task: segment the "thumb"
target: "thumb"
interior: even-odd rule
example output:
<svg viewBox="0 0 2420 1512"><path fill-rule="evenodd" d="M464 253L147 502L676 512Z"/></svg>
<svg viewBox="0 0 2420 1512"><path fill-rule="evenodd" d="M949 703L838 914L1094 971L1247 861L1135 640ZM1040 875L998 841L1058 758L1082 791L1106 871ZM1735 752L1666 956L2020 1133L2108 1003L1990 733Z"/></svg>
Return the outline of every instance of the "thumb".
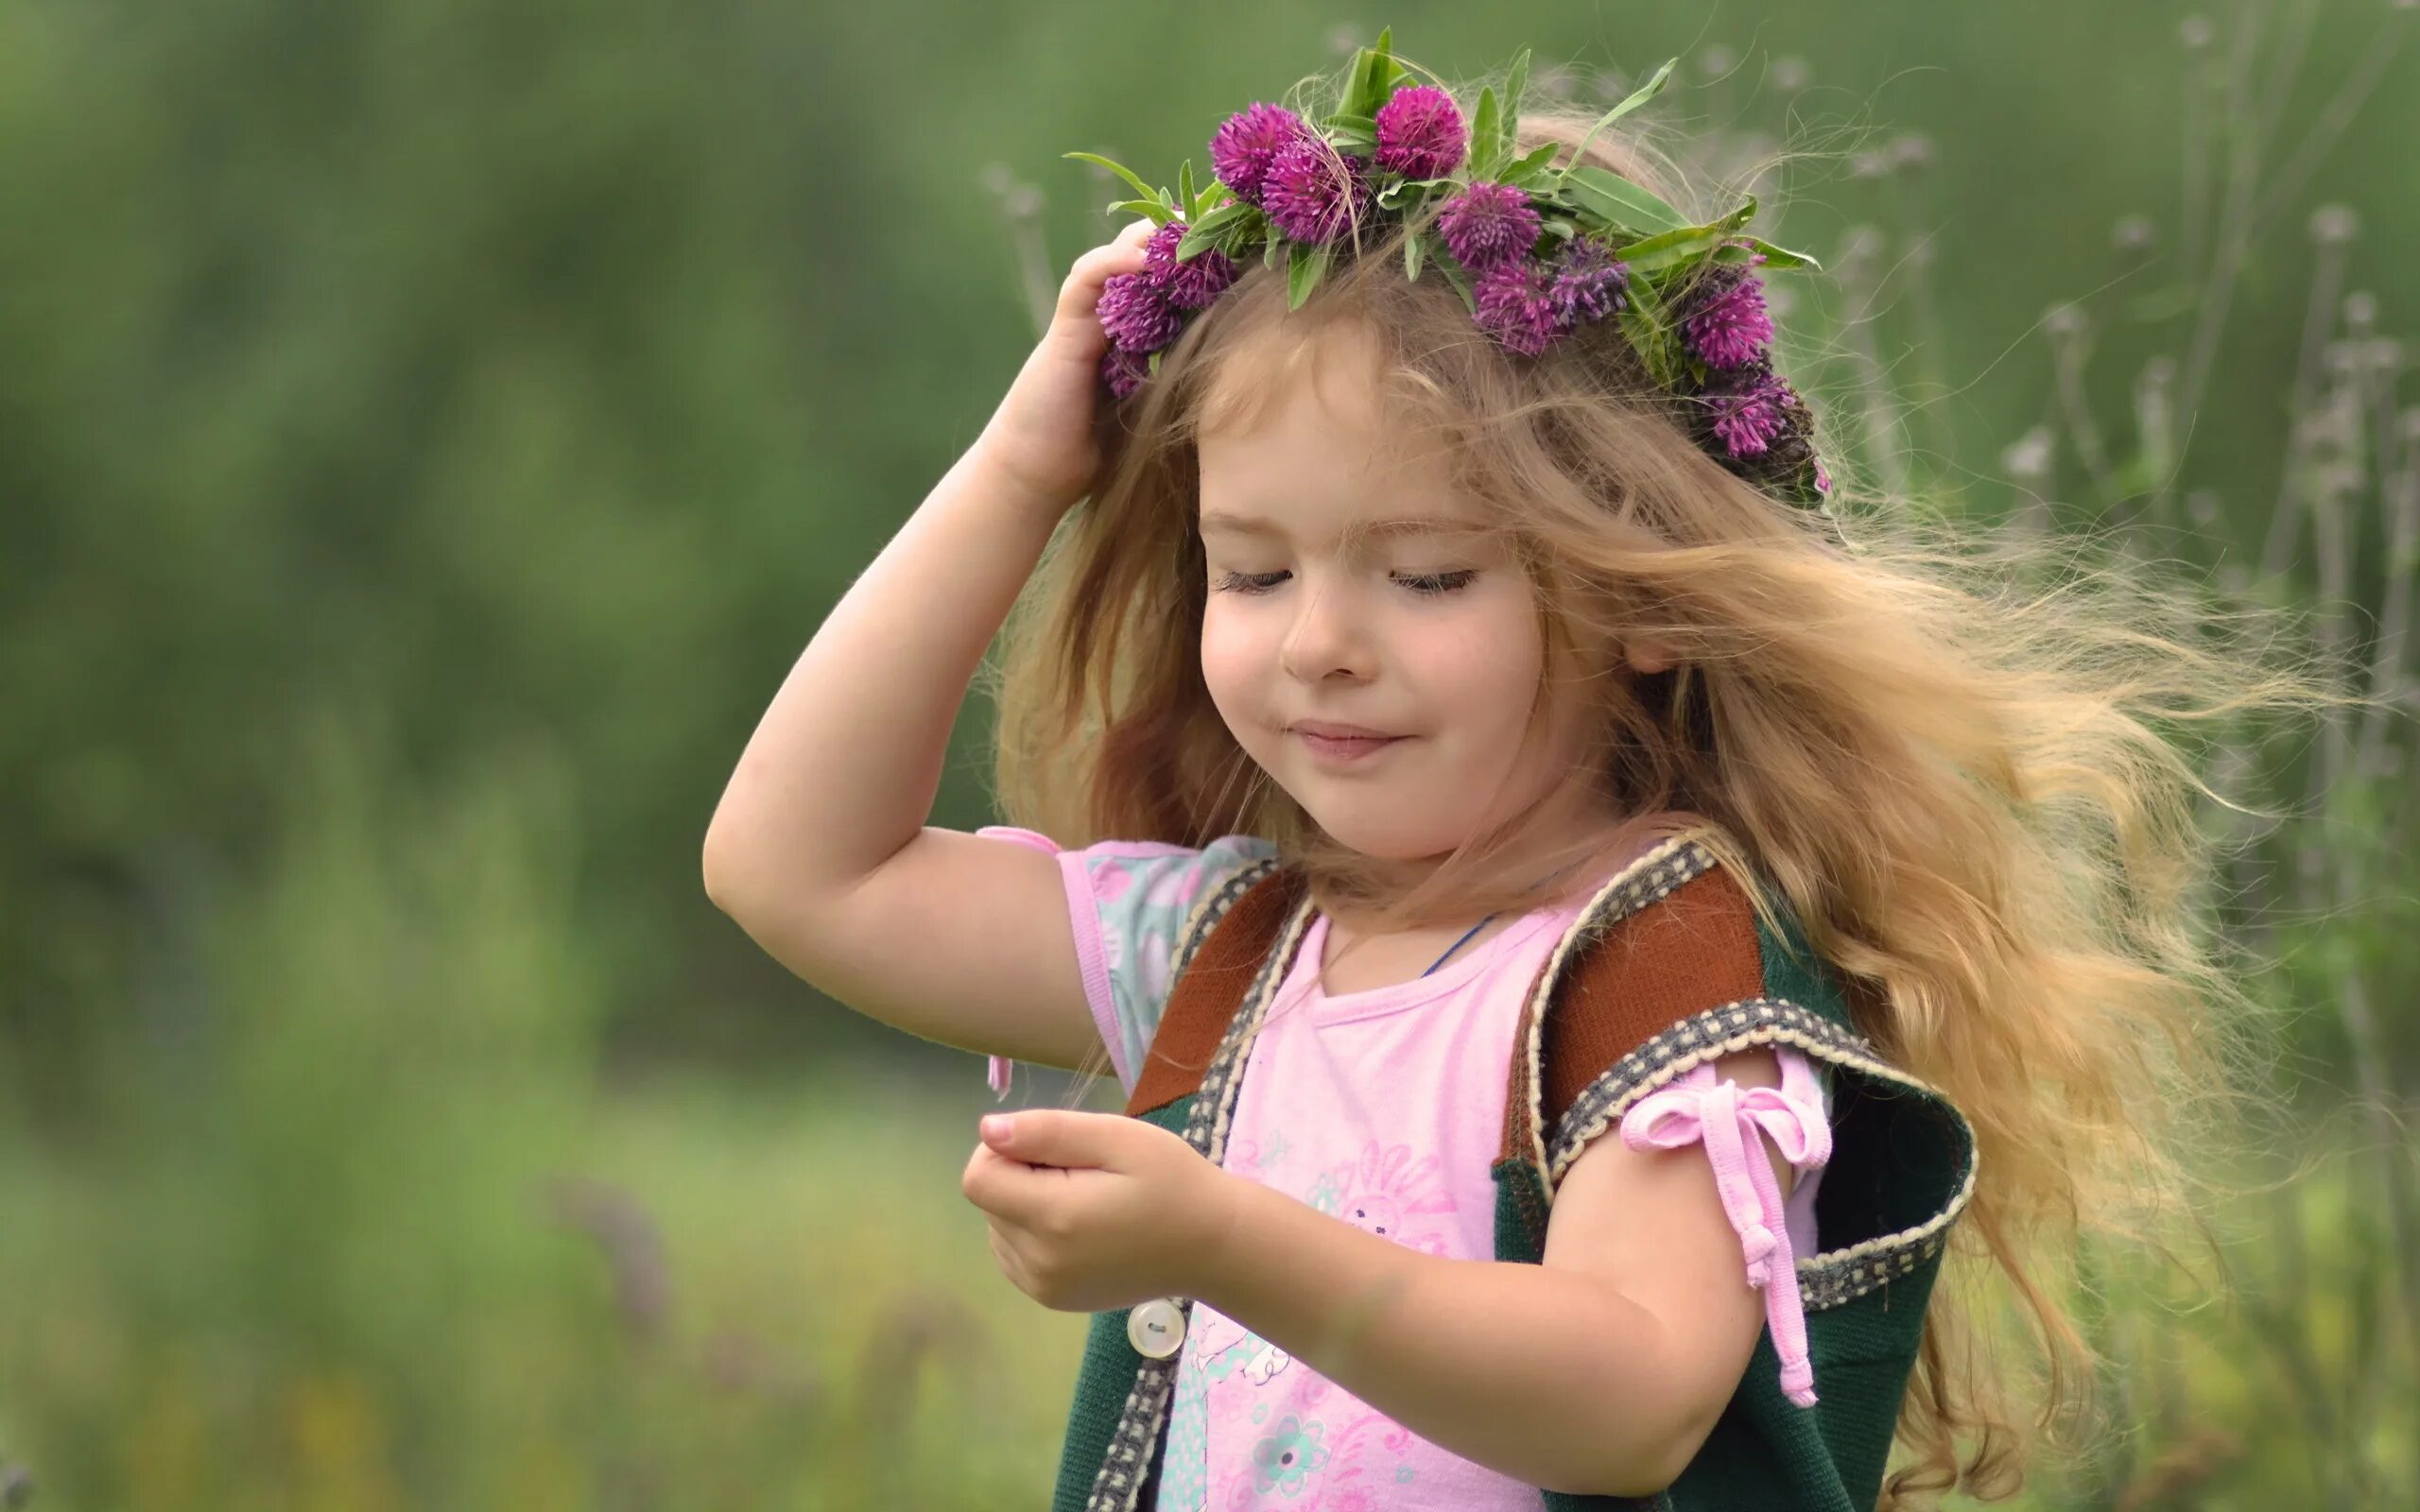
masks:
<svg viewBox="0 0 2420 1512"><path fill-rule="evenodd" d="M988 1115L979 1124L983 1142L997 1153L1028 1164L1065 1167L1093 1167L1106 1164L1106 1142L1099 1135L1098 1122L1110 1115L1046 1109L1029 1109L1011 1115Z"/></svg>

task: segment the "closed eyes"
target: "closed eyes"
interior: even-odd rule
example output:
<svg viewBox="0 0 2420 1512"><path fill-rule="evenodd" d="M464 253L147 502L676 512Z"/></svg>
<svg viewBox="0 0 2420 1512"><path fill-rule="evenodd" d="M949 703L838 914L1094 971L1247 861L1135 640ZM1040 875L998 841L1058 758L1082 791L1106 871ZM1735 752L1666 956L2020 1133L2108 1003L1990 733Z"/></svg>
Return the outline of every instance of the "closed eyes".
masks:
<svg viewBox="0 0 2420 1512"><path fill-rule="evenodd" d="M1465 589L1478 575L1476 570L1456 570L1431 574L1396 576L1393 580L1404 585L1418 596L1440 596ZM1214 591L1258 594L1270 592L1283 579L1290 575L1282 571L1269 574L1247 574L1228 572L1215 584Z"/></svg>

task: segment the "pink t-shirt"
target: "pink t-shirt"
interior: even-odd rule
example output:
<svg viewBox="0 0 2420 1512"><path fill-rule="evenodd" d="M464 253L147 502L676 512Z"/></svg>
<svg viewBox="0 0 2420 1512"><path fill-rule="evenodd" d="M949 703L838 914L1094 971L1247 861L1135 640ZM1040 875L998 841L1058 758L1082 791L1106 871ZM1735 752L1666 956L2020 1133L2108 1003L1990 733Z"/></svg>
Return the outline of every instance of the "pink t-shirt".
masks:
<svg viewBox="0 0 2420 1512"><path fill-rule="evenodd" d="M1543 964L1587 899L1528 914L1491 937L1459 949L1425 977L1333 996L1321 987L1328 920L1316 916L1251 1048L1222 1166L1404 1246L1448 1259L1494 1260L1495 1186L1489 1170L1500 1147L1508 1067L1522 1003ZM1538 1490L1419 1437L1198 1298L1180 1356L1155 1512L1225 1512L1240 1508L1535 1509ZM1065 851L1034 832L996 825L978 832L1058 853L1088 997L1122 1086L1130 1090L1167 994L1175 936L1201 896L1273 849L1253 836L1230 836L1201 850L1122 841ZM1801 1171L1783 1211L1792 1254L1814 1253L1813 1197L1820 1170ZM1820 1087L1803 1065L1790 1077L1806 1091L1807 1117L1822 1120Z"/></svg>

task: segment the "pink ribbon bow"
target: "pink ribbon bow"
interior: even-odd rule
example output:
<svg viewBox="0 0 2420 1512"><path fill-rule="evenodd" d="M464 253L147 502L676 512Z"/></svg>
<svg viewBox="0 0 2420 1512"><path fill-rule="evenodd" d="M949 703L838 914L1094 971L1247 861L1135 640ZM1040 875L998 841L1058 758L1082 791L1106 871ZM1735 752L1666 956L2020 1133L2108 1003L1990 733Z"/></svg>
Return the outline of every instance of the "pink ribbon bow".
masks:
<svg viewBox="0 0 2420 1512"><path fill-rule="evenodd" d="M1748 1284L1764 1289L1767 1319L1781 1362L1780 1382L1789 1400L1803 1408L1816 1403L1803 1310L1778 1181L1761 1148L1750 1155L1747 1136L1760 1128L1793 1168L1803 1171L1824 1165L1831 1152L1831 1134L1815 1074L1799 1053L1776 1048L1783 1079L1781 1087L1740 1087L1728 1079L1716 1081L1713 1062L1702 1062L1677 1081L1643 1098L1627 1111L1619 1124L1622 1140L1631 1149L1675 1148L1703 1140L1726 1215L1741 1239Z"/></svg>

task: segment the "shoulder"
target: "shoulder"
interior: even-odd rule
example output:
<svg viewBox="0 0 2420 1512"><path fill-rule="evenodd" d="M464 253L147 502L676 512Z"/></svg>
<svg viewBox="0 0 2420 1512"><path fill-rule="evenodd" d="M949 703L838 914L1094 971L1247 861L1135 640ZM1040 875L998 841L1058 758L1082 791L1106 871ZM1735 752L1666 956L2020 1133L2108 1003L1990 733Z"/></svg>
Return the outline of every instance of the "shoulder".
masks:
<svg viewBox="0 0 2420 1512"><path fill-rule="evenodd" d="M1823 1059L1857 1041L1837 975L1815 954L1777 888L1763 888L1763 909L1739 872L1693 839L1663 845L1608 884L1582 912L1558 955L1531 1030L1528 1074L1538 1087L1537 1131L1551 1149L1547 1170L1559 1176L1604 1112L1720 1054L1791 1044Z"/></svg>
<svg viewBox="0 0 2420 1512"><path fill-rule="evenodd" d="M1720 858L1697 840L1683 839L1660 847L1606 885L1582 912L1571 931L1570 971L1561 987L1583 1014L1613 1014L1634 1040L1710 1010L1763 1002L1784 1005L1846 1029L1850 1020L1841 974L1816 951L1786 894L1769 884L1759 885L1733 861Z"/></svg>
<svg viewBox="0 0 2420 1512"><path fill-rule="evenodd" d="M1639 1020L1668 1022L1722 1002L1760 995L1766 987L1763 937L1749 892L1731 869L1693 848L1680 848L1667 857L1651 856L1627 887L1617 880L1612 898L1600 898L1579 921L1587 950L1580 984L1624 1001Z"/></svg>

